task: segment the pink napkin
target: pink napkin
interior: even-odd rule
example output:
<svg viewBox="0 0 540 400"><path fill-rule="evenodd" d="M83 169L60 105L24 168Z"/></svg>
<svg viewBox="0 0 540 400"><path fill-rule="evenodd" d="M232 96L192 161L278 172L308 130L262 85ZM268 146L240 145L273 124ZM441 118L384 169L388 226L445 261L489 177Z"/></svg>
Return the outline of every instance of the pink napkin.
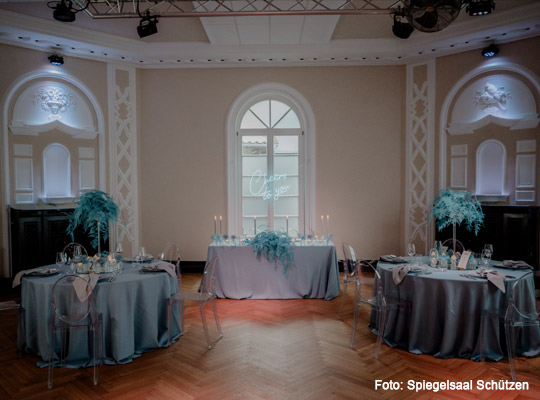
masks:
<svg viewBox="0 0 540 400"><path fill-rule="evenodd" d="M80 276L86 283L83 282L79 279L75 279L73 283L74 289L79 300L82 302L86 301L95 287L99 279L99 275L95 274L87 274L89 275ZM89 285L85 284L88 283Z"/></svg>
<svg viewBox="0 0 540 400"><path fill-rule="evenodd" d="M504 280L506 276L498 271L487 269L482 269L480 270L475 270L470 272L469 274L475 276L487 278L488 281L494 285L505 294L505 289Z"/></svg>
<svg viewBox="0 0 540 400"><path fill-rule="evenodd" d="M399 285L403 280L409 271L410 269L410 265L406 264L402 265L400 265L393 268L392 273L393 280L396 285Z"/></svg>

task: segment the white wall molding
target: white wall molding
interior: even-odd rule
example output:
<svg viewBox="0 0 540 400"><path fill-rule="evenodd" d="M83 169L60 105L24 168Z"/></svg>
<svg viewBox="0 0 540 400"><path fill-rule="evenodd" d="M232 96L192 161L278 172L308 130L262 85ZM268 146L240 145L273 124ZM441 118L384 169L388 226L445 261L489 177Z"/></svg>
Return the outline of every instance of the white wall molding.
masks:
<svg viewBox="0 0 540 400"><path fill-rule="evenodd" d="M138 252L139 244L139 205L138 166L138 133L136 110L136 97L137 93L136 82L136 68L112 64L108 64L109 139L110 173L111 194L119 206L121 214L118 223L111 230L111 237L110 244L112 251L117 242L122 242L125 253L133 256Z"/></svg>
<svg viewBox="0 0 540 400"><path fill-rule="evenodd" d="M250 105L259 100L263 100L269 97L280 98L291 104L297 113L304 131L305 148L304 166L305 170L304 211L306 233L316 228L315 211L315 143L316 136L315 119L311 107L302 94L289 86L279 83L270 82L256 85L246 90L237 97L230 108L227 117L226 129L227 155L227 210L228 232L241 232L241 228L238 223L241 215L241 204L240 191L241 183L238 179L241 166L236 163L239 149L237 145L237 132L241 117Z"/></svg>
<svg viewBox="0 0 540 400"><path fill-rule="evenodd" d="M425 63L407 65L406 74L406 176L405 221L405 246L410 242L415 243L418 252L426 254L432 241L433 231L428 222L428 218L434 196L434 139L435 117L435 60L431 60Z"/></svg>
<svg viewBox="0 0 540 400"><path fill-rule="evenodd" d="M447 153L447 128L449 121L449 115L455 99L460 90L471 82L475 78L483 74L499 72L497 73L512 72L521 76L530 83L538 95L540 95L540 80L537 75L528 69L519 65L511 63L495 61L491 63L481 66L469 72L457 81L448 93L442 105L439 123L439 188L442 189L447 186Z"/></svg>
<svg viewBox="0 0 540 400"><path fill-rule="evenodd" d="M530 188L534 188L536 185L536 154L518 154L516 157L516 183L515 185L516 189Z"/></svg>
<svg viewBox="0 0 540 400"><path fill-rule="evenodd" d="M476 183L475 194L478 196L506 196L506 180L507 158L507 150L503 143L494 139L487 139L478 146L476 153Z"/></svg>
<svg viewBox="0 0 540 400"><path fill-rule="evenodd" d="M457 189L467 189L467 157L452 157L451 160L451 187Z"/></svg>
<svg viewBox="0 0 540 400"><path fill-rule="evenodd" d="M2 241L4 250L4 256L3 260L4 266L3 271L0 271L4 276L10 276L9 228L8 223L8 207L11 203L10 174L9 151L9 110L16 98L13 98L23 86L34 80L53 78L70 84L78 88L87 98L95 114L97 122L98 143L99 153L99 181L100 189L105 190L105 155L104 132L104 116L100 105L93 93L86 85L76 78L59 69L47 69L43 70L38 70L27 73L14 80L5 92L1 105L2 121L1 129L2 141L1 164L3 167L3 173L1 174L3 193L3 204L4 208L3 229ZM30 201L30 196L24 195L24 202Z"/></svg>

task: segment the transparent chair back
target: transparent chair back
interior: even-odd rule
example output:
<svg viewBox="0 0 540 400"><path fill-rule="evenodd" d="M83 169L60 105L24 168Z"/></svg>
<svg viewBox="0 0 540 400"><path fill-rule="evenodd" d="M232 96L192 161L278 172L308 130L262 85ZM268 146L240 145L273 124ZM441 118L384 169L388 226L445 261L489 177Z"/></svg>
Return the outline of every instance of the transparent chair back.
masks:
<svg viewBox="0 0 540 400"><path fill-rule="evenodd" d="M538 312L535 302L525 298L527 281L533 279L533 272L529 271L511 284L509 300L504 319L508 356L512 379L517 382L515 362L517 358L517 343L518 335L516 334L519 329L528 329L525 336L534 341L533 334L538 341L540 338L540 321ZM536 329L526 327L537 327ZM533 285L532 290L535 290Z"/></svg>
<svg viewBox="0 0 540 400"><path fill-rule="evenodd" d="M73 260L74 257L78 256L87 257L88 255L87 250L82 245L78 243L72 242L65 246L62 252L66 254L67 260L68 261Z"/></svg>
<svg viewBox="0 0 540 400"><path fill-rule="evenodd" d="M174 265L178 279L181 279L180 262L180 249L175 242L167 242L163 250L159 254L158 258L159 260L168 262ZM179 280L179 286L181 283Z"/></svg>
<svg viewBox="0 0 540 400"><path fill-rule="evenodd" d="M455 248L454 246L454 242L453 238L452 238L445 240L442 244L443 247L446 247L454 252L458 252L463 255L464 248L463 244L458 240L456 238L455 244Z"/></svg>
<svg viewBox="0 0 540 400"><path fill-rule="evenodd" d="M343 276L343 282L342 299L339 311L339 319L341 319L347 293L348 285L350 283L358 284L357 278L358 274L357 270L358 268L358 264L354 250L348 243L343 243L342 247L344 259L343 267L344 271ZM356 285L354 290L357 290Z"/></svg>
<svg viewBox="0 0 540 400"><path fill-rule="evenodd" d="M101 316L96 312L92 292L92 288L86 280L78 276L68 275L57 280L53 287L51 297L50 340L49 369L48 367L48 385L49 389L53 387L53 374L56 358L55 348L56 334L59 331L62 335L62 340L60 346L60 361L63 365L66 355L64 354L67 350L67 333L76 330L86 330L92 332L92 359L94 367L94 385L98 385L98 367L101 363L102 355L102 331Z"/></svg>
<svg viewBox="0 0 540 400"><path fill-rule="evenodd" d="M217 341L223 337L221 326L219 322L215 301L215 268L218 261L218 257L216 257L206 264L202 277L199 292L180 291L175 295L168 299L168 311L169 345L171 341L172 308L174 304L179 304L181 327L182 334L184 331L184 301L190 301L197 302L199 305L202 322L208 349L212 349L212 342L210 338L206 317L205 307L208 301L211 305L218 333Z"/></svg>

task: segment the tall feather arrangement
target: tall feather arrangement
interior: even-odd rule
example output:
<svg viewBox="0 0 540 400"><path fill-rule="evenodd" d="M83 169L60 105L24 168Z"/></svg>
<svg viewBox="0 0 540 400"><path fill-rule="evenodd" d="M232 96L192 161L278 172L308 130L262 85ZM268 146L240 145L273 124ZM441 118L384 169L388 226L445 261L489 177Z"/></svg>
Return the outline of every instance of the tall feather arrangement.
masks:
<svg viewBox="0 0 540 400"><path fill-rule="evenodd" d="M464 191L454 191L447 188L440 191L434 200L430 218L434 217L436 220L436 224L439 231L450 225L454 224L459 225L464 222L468 231L474 231L476 236L483 225L484 215L479 201L471 196L470 192Z"/></svg>
<svg viewBox="0 0 540 400"><path fill-rule="evenodd" d="M68 227L66 231L74 241L74 231L80 224L92 239L91 244L94 248L98 248L98 238L101 234L104 240L107 240L109 231L109 222L117 221L119 212L118 206L115 203L110 195L102 191L94 190L83 194L77 202L77 206L70 218Z"/></svg>
<svg viewBox="0 0 540 400"><path fill-rule="evenodd" d="M275 264L279 261L284 268L284 272L287 276L288 269L293 263L293 257L292 242L290 236L283 232L265 231L256 235L253 239L246 241L246 244L253 246L256 256L264 255L267 259Z"/></svg>

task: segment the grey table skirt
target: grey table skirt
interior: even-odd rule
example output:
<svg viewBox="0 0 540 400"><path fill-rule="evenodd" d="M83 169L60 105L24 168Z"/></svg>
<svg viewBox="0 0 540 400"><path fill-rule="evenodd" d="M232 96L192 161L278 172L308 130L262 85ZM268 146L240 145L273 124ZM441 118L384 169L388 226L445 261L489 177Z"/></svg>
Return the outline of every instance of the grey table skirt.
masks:
<svg viewBox="0 0 540 400"><path fill-rule="evenodd" d="M337 296L339 292L339 273L336 248L332 246L297 246L293 248L293 262L286 275L280 262L273 263L263 256L256 257L252 246L208 246L207 262L218 256L218 261L216 267L216 295L221 298L244 299L282 299L305 298L323 298L328 300Z"/></svg>
<svg viewBox="0 0 540 400"><path fill-rule="evenodd" d="M104 360L105 364L116 364L127 363L144 352L167 346L168 334L166 299L178 292L178 281L165 272L139 273L139 270L126 263L124 269L113 282L103 281L98 282L94 290L94 296L97 312L103 315ZM49 358L49 323L51 308L51 297L52 287L60 275L44 277L25 277L22 281L22 301L24 324L24 329L21 333L24 349L40 356L44 360L37 365L44 366ZM69 336L69 354L65 366L75 368L89 366L91 362L89 340L89 334L84 330ZM178 319L178 310L175 310L172 328L172 336L175 340L180 334ZM55 349L57 355L60 350L60 333L55 340L57 345Z"/></svg>
<svg viewBox="0 0 540 400"><path fill-rule="evenodd" d="M478 361L484 359L497 361L507 356L505 335L503 318L482 317L484 309L504 315L508 301L512 279L505 280L506 294L484 279L471 279L461 276L465 271L451 270L426 274L408 274L400 285L395 285L392 276L392 268L396 266L379 262L378 266L386 295L394 296L410 302L411 306L389 311L384 338L388 345L402 347L415 354L430 354L442 358L456 357L472 359ZM517 342L517 355L532 357L540 354L540 332L538 327L526 327L520 332ZM524 306L534 307L535 301L534 282L532 276L518 288L520 300ZM501 270L502 273L519 277L528 272L523 270ZM371 323L375 320L372 312Z"/></svg>

